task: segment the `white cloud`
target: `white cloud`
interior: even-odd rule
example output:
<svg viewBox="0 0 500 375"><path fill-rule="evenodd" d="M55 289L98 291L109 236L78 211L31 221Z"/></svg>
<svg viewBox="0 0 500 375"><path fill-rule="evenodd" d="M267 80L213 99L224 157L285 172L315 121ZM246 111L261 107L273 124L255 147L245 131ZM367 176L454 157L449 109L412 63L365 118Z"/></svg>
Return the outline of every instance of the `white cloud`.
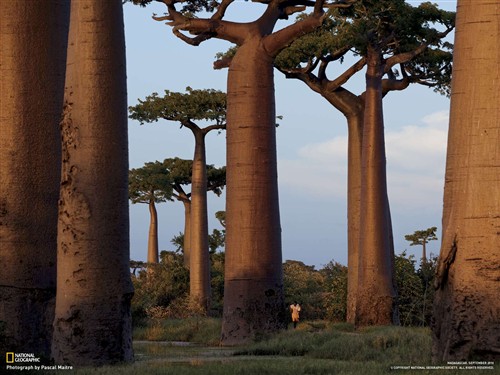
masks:
<svg viewBox="0 0 500 375"><path fill-rule="evenodd" d="M392 206L404 206L405 210L431 205L441 205L444 176L447 135L448 115L447 110L428 115L421 120L419 125L408 125L396 130L386 131L386 146L389 196ZM282 189L291 189L322 197L346 198L347 162L347 136L340 136L324 142L307 145L298 150L296 159L279 160L279 171L280 185Z"/></svg>
<svg viewBox="0 0 500 375"><path fill-rule="evenodd" d="M298 158L293 160L279 160L279 178L280 186L297 190L321 197L326 196L344 197L346 193L347 159L347 137L337 137L329 141L320 143L307 145L298 150Z"/></svg>

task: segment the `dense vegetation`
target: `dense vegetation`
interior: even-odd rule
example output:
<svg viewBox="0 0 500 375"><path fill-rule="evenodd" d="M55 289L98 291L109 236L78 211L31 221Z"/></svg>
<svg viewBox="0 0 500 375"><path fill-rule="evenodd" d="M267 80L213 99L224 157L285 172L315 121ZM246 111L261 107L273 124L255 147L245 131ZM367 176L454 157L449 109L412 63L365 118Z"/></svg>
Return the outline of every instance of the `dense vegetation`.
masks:
<svg viewBox="0 0 500 375"><path fill-rule="evenodd" d="M182 253L162 250L159 263L151 265L135 262L132 277L135 288L135 295L132 301L134 324L137 327L160 324L165 319L181 319L204 315L189 303L189 271L184 267ZM302 306L301 321L326 320L332 322L344 322L346 318L347 288L347 267L335 261L331 261L318 270L297 260L287 260L283 265L285 297L286 305L296 301ZM418 264L414 257L403 252L395 258L396 279L399 294L398 298L401 324L405 326L429 326L431 317L433 292L432 283L435 266L435 258ZM211 275L212 305L210 311L211 317L221 317L224 286L224 252L212 252L210 256L211 262Z"/></svg>

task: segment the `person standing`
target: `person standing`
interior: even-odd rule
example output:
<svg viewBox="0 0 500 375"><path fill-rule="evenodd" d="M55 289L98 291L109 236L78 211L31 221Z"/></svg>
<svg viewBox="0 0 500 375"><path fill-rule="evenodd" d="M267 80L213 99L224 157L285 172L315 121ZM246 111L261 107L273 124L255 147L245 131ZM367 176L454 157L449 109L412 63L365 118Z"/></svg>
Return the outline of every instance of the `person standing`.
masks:
<svg viewBox="0 0 500 375"><path fill-rule="evenodd" d="M299 321L299 316L301 309L300 305L296 302L294 302L294 303L290 305L290 309L291 313L292 321L295 329Z"/></svg>

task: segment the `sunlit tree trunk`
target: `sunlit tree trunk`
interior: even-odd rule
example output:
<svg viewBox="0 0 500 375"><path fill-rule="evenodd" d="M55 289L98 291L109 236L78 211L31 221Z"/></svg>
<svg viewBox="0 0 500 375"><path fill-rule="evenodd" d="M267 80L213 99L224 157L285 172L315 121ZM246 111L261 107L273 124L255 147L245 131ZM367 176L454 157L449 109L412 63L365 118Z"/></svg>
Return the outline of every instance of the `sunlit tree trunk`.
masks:
<svg viewBox="0 0 500 375"><path fill-rule="evenodd" d="M190 260L190 297L192 302L202 311L207 312L210 304L210 271L208 237L207 191L206 153L205 150L205 134L201 129L197 129L192 131L195 137L195 151L193 160L192 181L191 197Z"/></svg>
<svg viewBox="0 0 500 375"><path fill-rule="evenodd" d="M66 83L64 118L62 122L63 142L63 160L58 233L58 263L57 292L52 353L56 363L67 363L75 366L100 365L132 360L130 301L133 293L129 269L128 171L127 115L125 53L122 5L121 0L79 0L72 2Z"/></svg>
<svg viewBox="0 0 500 375"><path fill-rule="evenodd" d="M59 123L62 109L69 16L69 1L49 1L40 2L10 1L2 2L0 14L0 263L0 321L5 322L5 347L1 355L6 351L34 353L38 356L49 357L56 289L57 215L61 163Z"/></svg>
<svg viewBox="0 0 500 375"><path fill-rule="evenodd" d="M348 238L348 262L347 307L346 320L351 323L355 323L356 299L358 288L359 248L360 218L361 214L360 207L361 183L361 160L364 112L364 100L358 96L342 88L333 91L325 90L320 92L325 98L346 117L348 126L348 170L347 193L347 216Z"/></svg>
<svg viewBox="0 0 500 375"><path fill-rule="evenodd" d="M369 325L384 325L396 323L397 319L396 295L393 283L392 235L391 230L389 206L387 195L385 148L381 81L384 69L381 53L376 48L369 46L367 56L367 62L365 108L362 145L361 195L360 204L361 209L358 287L355 324L360 326Z"/></svg>
<svg viewBox="0 0 500 375"><path fill-rule="evenodd" d="M159 259L158 231L158 219L157 212L154 200L154 198L152 198L149 203L150 221L148 241L148 250L147 263L158 263Z"/></svg>
<svg viewBox="0 0 500 375"><path fill-rule="evenodd" d="M184 207L184 213L185 217L184 228L183 251L184 266L189 269L190 265L191 243L191 203L190 199L186 197L186 198L182 200Z"/></svg>
<svg viewBox="0 0 500 375"><path fill-rule="evenodd" d="M499 256L500 240L500 56L500 13L498 3L486 0L458 0L450 118L444 197L443 226L443 240L438 264L433 325L433 358L438 362L473 359L498 359L500 351L500 301L498 297L500 260Z"/></svg>
<svg viewBox="0 0 500 375"><path fill-rule="evenodd" d="M361 154L363 117L362 113L347 118L348 122L348 170L347 203L348 211L347 215L348 227L348 272L347 309L346 320L350 323L355 323L357 294L358 288L359 250L360 220L361 214L360 207L361 185Z"/></svg>
<svg viewBox="0 0 500 375"><path fill-rule="evenodd" d="M273 62L261 45L259 39L255 38L241 46L232 61L228 74L227 153L226 254L225 277L224 312L222 332L222 343L226 345L240 344L259 337L263 334L285 327L285 314L283 296L281 241L277 180L274 85L273 76Z"/></svg>

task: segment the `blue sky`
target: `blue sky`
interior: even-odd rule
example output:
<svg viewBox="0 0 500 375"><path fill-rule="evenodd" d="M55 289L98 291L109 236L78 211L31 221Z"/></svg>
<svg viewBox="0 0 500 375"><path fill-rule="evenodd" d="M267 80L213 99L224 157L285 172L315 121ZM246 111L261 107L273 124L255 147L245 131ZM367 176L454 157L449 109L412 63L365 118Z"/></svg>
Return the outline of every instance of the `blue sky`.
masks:
<svg viewBox="0 0 500 375"><path fill-rule="evenodd" d="M278 162L283 252L283 259L299 260L318 268L332 260L347 264L346 182L347 172L347 128L345 118L322 98L300 82L286 79L276 70L275 77L277 113L283 117L277 130ZM390 200L396 254L406 250L412 254L420 255L420 248L410 247L403 235L437 225L440 238L449 100L427 88L414 86L402 92L391 93L384 100L389 201ZM187 86L199 89L211 88L225 91L227 70L217 71L212 69L215 53L228 49L229 43L217 40L210 40L197 47L190 46L173 36L169 26L151 19L153 13L164 14L164 6L156 4L143 8L128 3L124 5L127 54L128 95L129 106L153 92L162 93L165 89L184 92ZM140 126L138 122L129 119L130 167L137 168L148 162L173 157L192 159L194 148L193 137L188 129L180 129L179 124L164 121ZM183 230L184 213L181 202L169 202L158 205L160 250L174 250L169 240ZM146 204L130 205L131 247L131 259L146 260L149 216ZM219 166L225 165L225 134L210 133L207 137L207 162ZM226 18L237 21L254 20L264 8L259 4L237 0L230 8ZM220 228L214 217L214 212L224 209L224 195L219 198L210 193L209 200L209 228ZM348 87L355 93L363 92L363 71ZM455 10L456 1L436 1L442 9ZM437 255L440 241L432 241L427 250Z"/></svg>

